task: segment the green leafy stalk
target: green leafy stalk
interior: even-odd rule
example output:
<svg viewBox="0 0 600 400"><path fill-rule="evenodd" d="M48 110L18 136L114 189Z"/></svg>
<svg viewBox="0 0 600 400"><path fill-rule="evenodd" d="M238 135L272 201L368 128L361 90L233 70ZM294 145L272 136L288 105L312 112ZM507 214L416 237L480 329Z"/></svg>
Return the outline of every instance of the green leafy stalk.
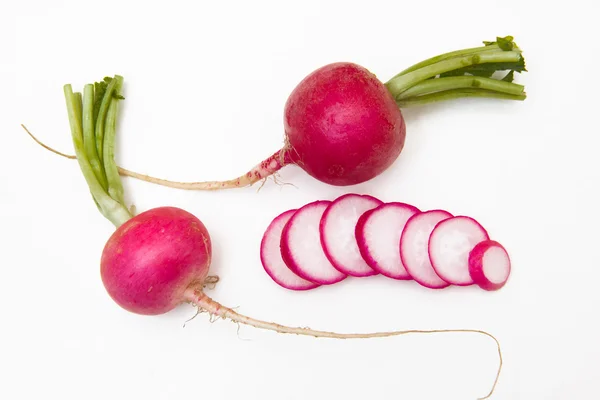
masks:
<svg viewBox="0 0 600 400"><path fill-rule="evenodd" d="M464 88L462 89L453 89L410 98L396 101L397 105L401 108L405 108L413 106L418 106L431 103L456 99L473 97L482 98L489 98L509 100L525 100L525 94L517 95L497 92L489 90L474 88Z"/></svg>
<svg viewBox="0 0 600 400"><path fill-rule="evenodd" d="M465 97L483 97L516 100L524 100L526 96L524 86L514 83L514 73L526 71L524 58L521 51L513 40L513 36L497 37L495 42L484 42L484 46L470 48L451 52L427 59L408 68L391 78L385 85L400 107L404 107ZM502 71L507 71L502 78L497 78L495 74Z"/></svg>
<svg viewBox="0 0 600 400"><path fill-rule="evenodd" d="M117 83L114 78L107 77L101 82L95 84L98 91L98 95L101 95L101 97L96 96L94 111L96 122L95 137L96 135L96 144L97 150L100 160L104 160L104 146L103 144L105 132L105 120L112 97L110 94L114 91Z"/></svg>
<svg viewBox="0 0 600 400"><path fill-rule="evenodd" d="M106 95L110 100L106 115L105 128L105 134L103 143L104 163L104 168L108 182L108 193L112 198L122 204L124 204L124 196L122 183L116 163L114 159L114 152L116 133L118 102L122 97L119 93L122 87L123 79L121 76L115 76L112 82L115 82L114 88L114 92L107 90Z"/></svg>
<svg viewBox="0 0 600 400"><path fill-rule="evenodd" d="M95 137L94 115L93 111L94 101L94 84L88 84L84 86L83 99L83 141L85 153L94 173L101 186L105 189L107 189L108 185L102 164L97 151Z"/></svg>
<svg viewBox="0 0 600 400"><path fill-rule="evenodd" d="M521 95L524 91L524 85L514 84L501 80L475 76L457 76L453 77L447 77L436 79L432 79L426 80L416 85L401 93L396 99L399 100L430 93L453 89L470 88L468 87L484 89L486 90L515 95Z"/></svg>
<svg viewBox="0 0 600 400"><path fill-rule="evenodd" d="M131 218L131 214L125 205L112 198L102 186L95 175L92 167L85 151L82 121L82 109L80 101L80 94L73 93L71 84L64 85L64 91L70 127L77 160L94 200L102 214L117 227L121 225L126 221ZM90 109L88 106L87 110L89 113Z"/></svg>

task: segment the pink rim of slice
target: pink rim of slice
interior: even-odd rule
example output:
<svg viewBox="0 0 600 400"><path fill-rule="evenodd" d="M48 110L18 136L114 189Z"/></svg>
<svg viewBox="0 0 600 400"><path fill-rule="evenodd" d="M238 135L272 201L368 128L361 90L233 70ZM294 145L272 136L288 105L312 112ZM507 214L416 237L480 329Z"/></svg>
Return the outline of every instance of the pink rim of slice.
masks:
<svg viewBox="0 0 600 400"><path fill-rule="evenodd" d="M484 240L475 246L469 255L469 272L474 282L480 287L485 290L491 291L498 290L506 284L511 272L511 262L507 251L499 242L492 240Z"/></svg>
<svg viewBox="0 0 600 400"><path fill-rule="evenodd" d="M452 217L452 214L444 210L430 210L413 215L407 222L401 237L399 248L402 261L407 270L414 280L423 286L433 289L442 289L451 285L439 277L433 268L429 256L428 249L429 237L434 228L439 222Z"/></svg>
<svg viewBox="0 0 600 400"><path fill-rule="evenodd" d="M408 220L414 215L421 211L415 207L406 203L396 202L389 202L381 205L364 213L360 218L356 226L356 237L361 254L369 266L383 275L397 280L412 280L411 276L406 269L401 259L399 249L400 238Z"/></svg>
<svg viewBox="0 0 600 400"><path fill-rule="evenodd" d="M447 282L454 285L461 286L468 286L474 283L469 271L469 254L478 242L489 239L488 233L477 221L470 217L464 216L456 216L439 222L431 233L428 249L430 259L433 267L438 276Z"/></svg>
<svg viewBox="0 0 600 400"><path fill-rule="evenodd" d="M296 210L288 210L274 218L265 231L261 241L260 252L260 257L263 267L272 280L284 288L298 291L314 289L320 285L304 279L293 272L289 268L285 263L281 255L280 245L282 232L289 219L293 216Z"/></svg>
<svg viewBox="0 0 600 400"><path fill-rule="evenodd" d="M360 217L366 212L384 203L380 200L369 195L347 194L339 197L332 202L324 213L320 223L320 237L322 246L328 259L335 268L344 274L359 277L373 276L379 273L366 263L361 254L355 236L356 225Z"/></svg>
<svg viewBox="0 0 600 400"><path fill-rule="evenodd" d="M290 219L283 230L281 238L281 251L282 257L288 267L297 275L307 280L324 285L331 285L344 279L348 276L336 269L327 258L321 245L320 236L320 222L324 212L331 203L330 201L322 200L309 203L298 209Z"/></svg>

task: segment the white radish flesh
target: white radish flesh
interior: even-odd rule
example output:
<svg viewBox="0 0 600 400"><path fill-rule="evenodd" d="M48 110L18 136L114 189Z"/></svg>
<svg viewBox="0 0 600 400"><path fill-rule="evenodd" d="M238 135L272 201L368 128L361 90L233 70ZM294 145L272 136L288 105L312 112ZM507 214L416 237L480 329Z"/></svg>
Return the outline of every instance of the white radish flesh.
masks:
<svg viewBox="0 0 600 400"><path fill-rule="evenodd" d="M326 209L332 203L329 201L315 201L298 209L290 219L283 230L281 238L281 255L287 266L297 275L307 280L324 285L333 284L344 279L348 276L336 269L327 258L321 245L320 234L320 221Z"/></svg>
<svg viewBox="0 0 600 400"><path fill-rule="evenodd" d="M434 228L439 222L452 217L452 214L443 210L432 210L416 214L408 220L400 239L400 253L401 259L408 272L414 280L423 286L434 289L441 289L449 286L449 284L438 276L433 268L429 258L428 249L429 237Z"/></svg>
<svg viewBox="0 0 600 400"><path fill-rule="evenodd" d="M283 230L288 221L294 214L296 210L288 210L278 216L270 223L265 232L261 241L260 252L260 257L262 265L266 272L276 283L285 288L293 290L307 290L315 288L320 285L302 278L293 272L285 263L281 254L280 243Z"/></svg>
<svg viewBox="0 0 600 400"><path fill-rule="evenodd" d="M409 218L420 212L416 207L403 203L393 202L380 205L376 208L366 212L361 216L356 226L356 239L362 256L369 266L383 275L394 279L407 280L412 279L400 257L399 246L401 235Z"/></svg>
<svg viewBox="0 0 600 400"><path fill-rule="evenodd" d="M384 203L380 200L368 195L348 194L339 197L331 203L323 215L320 226L321 243L327 257L335 268L345 274L358 277L376 275L377 271L370 267L365 261L360 253L355 234L356 225L360 217L367 211L375 208Z"/></svg>
<svg viewBox="0 0 600 400"><path fill-rule="evenodd" d="M465 286L473 284L474 282L469 272L469 254L478 242L489 239L488 233L479 223L472 218L464 216L456 216L439 222L431 234L429 241L429 257L433 267L438 276L447 282L454 285Z"/></svg>
<svg viewBox="0 0 600 400"><path fill-rule="evenodd" d="M485 290L491 291L500 289L505 285L510 275L511 269L511 265L510 258L505 248L499 242L492 240L484 240L475 246L469 255L469 272L474 282L480 287Z"/></svg>

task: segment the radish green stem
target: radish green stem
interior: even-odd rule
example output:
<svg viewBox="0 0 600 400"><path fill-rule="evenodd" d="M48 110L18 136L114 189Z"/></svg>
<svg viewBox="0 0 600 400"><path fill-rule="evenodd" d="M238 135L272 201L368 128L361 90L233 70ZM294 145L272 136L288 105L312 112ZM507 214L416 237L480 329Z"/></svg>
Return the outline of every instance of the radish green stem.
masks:
<svg viewBox="0 0 600 400"><path fill-rule="evenodd" d="M403 92L423 81L441 74L467 67L475 65L490 63L507 63L516 64L522 61L522 57L521 53L513 51L493 51L459 57L435 63L392 79L385 84L395 98Z"/></svg>
<svg viewBox="0 0 600 400"><path fill-rule="evenodd" d="M482 46L460 50L455 51L439 55L420 62L404 70L393 77L392 79L416 70L429 65L442 61L457 57L462 56L470 55L482 52L498 50L501 48L496 44L492 45Z"/></svg>
<svg viewBox="0 0 600 400"><path fill-rule="evenodd" d="M83 108L82 112L83 126L83 139L84 149L94 174L102 187L105 189L108 187L102 164L97 151L94 132L93 105L94 99L94 86L90 84L84 86L83 99Z"/></svg>
<svg viewBox="0 0 600 400"><path fill-rule="evenodd" d="M104 81L96 85L96 92L100 95L102 95L100 104L95 106L98 108L96 118L96 127L95 131L96 139L96 146L100 160L104 160L104 145L103 147L105 124L105 120L111 98L110 94L114 91L117 82L114 78L113 80L105 79ZM105 95L109 93L109 96ZM95 110L94 114L96 114Z"/></svg>
<svg viewBox="0 0 600 400"><path fill-rule="evenodd" d="M495 79L473 76L457 76L435 79L430 79L422 82L401 93L396 99L399 100L445 90L469 88L477 88L515 95L519 95L523 94L524 86Z"/></svg>
<svg viewBox="0 0 600 400"><path fill-rule="evenodd" d="M489 98L509 100L525 100L526 96L525 94L517 95L496 92L483 89L467 88L462 89L453 89L435 93L414 97L408 99L395 101L400 108L404 108L414 106L418 106L431 103L462 98L474 97L483 98Z"/></svg>
<svg viewBox="0 0 600 400"><path fill-rule="evenodd" d="M129 211L123 204L111 198L101 185L95 175L85 151L83 134L81 109L79 106L79 95L73 93L71 84L64 85L64 93L66 101L68 115L76 157L94 200L103 215L117 227L121 225L126 221L132 217Z"/></svg>
<svg viewBox="0 0 600 400"><path fill-rule="evenodd" d="M119 99L117 97L122 87L123 78L116 75L112 82L115 82L114 92L107 90L105 97L109 97L110 101L106 115L105 128L103 144L103 156L104 168L108 182L108 193L112 198L121 204L124 204L124 197L122 183L114 158L114 149L115 143L118 103Z"/></svg>

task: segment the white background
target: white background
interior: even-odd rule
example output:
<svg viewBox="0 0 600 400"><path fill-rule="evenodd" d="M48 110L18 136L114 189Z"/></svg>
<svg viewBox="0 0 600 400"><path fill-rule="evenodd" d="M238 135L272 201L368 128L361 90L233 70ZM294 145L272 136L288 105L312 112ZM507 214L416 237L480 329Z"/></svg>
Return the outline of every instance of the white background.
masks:
<svg viewBox="0 0 600 400"><path fill-rule="evenodd" d="M405 150L392 168L374 180L355 187L338 188L319 183L294 166L281 171L280 178L297 186L278 186L270 180L258 194L255 188L219 192L184 192L124 179L127 198L141 210L163 205L179 206L194 213L207 225L215 245L212 272L222 277L212 297L249 315L286 324L346 332L402 329L469 328L488 330L500 339L506 361L493 399L592 399L600 376L598 333L598 217L600 165L598 158L598 27L592 1L546 2L466 1L318 1L278 2L106 1L5 1L0 4L1 146L0 169L0 305L0 399L369 399L474 399L490 390L498 361L493 341L478 335L405 336L367 341L333 341L276 334L221 321L210 324L205 314L182 326L196 311L187 305L161 317L139 317L121 310L107 297L99 278L99 256L113 226L98 213L76 163L46 152L25 135L18 124L24 123L45 142L66 152L73 152L61 85L71 82L76 90L107 75L123 74L126 83L119 129L118 164L136 171L178 180L226 179L239 175L283 145L282 109L289 92L308 72L333 61L353 61L368 68L384 81L415 62L440 53L479 45L480 41L510 34L524 50L529 72L516 78L528 88L526 102L458 101L404 111L408 130ZM351 280L305 293L287 291L274 284L262 270L257 249L264 229L276 214L317 199L330 199L347 192L369 193L386 201L406 201L423 209L438 208L475 217L510 251L514 271L505 289L491 294L473 287L436 291L379 277Z"/></svg>

